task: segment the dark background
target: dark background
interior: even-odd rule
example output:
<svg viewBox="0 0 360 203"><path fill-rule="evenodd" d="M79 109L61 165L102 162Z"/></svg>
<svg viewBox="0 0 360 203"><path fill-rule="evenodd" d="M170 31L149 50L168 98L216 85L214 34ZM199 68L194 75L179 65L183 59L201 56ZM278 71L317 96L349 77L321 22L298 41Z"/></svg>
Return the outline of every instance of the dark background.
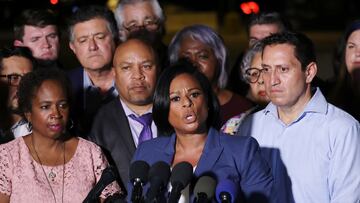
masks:
<svg viewBox="0 0 360 203"><path fill-rule="evenodd" d="M254 0L259 6L261 11L275 11L279 12L289 20L296 30L303 32L309 36L315 43L319 64L320 70L318 75L323 79L327 79L333 77L332 66L332 53L340 36L348 23L355 19L360 19L360 0L293 0L289 1L283 0ZM240 8L240 4L246 2L238 0L159 0L164 10L167 17L166 25L167 31L165 42L168 43L176 32L183 27L190 24L198 23L205 24L213 28L222 35L229 51L230 59L230 64L232 64L237 55L247 47L245 27L245 23L249 16L243 13ZM12 30L13 20L24 8L49 8L54 10L59 16L62 34L61 41L61 52L60 59L64 65L64 69L70 69L79 65L76 59L69 48L66 34L64 34L64 19L71 14L72 10L78 6L89 4L98 4L103 5L108 2L105 0L58 0L57 5L52 5L49 0L0 0L0 47L12 45Z"/></svg>

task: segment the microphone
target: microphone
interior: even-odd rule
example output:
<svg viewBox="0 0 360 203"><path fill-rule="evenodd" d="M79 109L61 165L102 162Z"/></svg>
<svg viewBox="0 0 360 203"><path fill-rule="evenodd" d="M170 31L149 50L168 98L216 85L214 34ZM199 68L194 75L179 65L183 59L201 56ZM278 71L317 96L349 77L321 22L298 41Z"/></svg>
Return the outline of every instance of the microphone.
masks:
<svg viewBox="0 0 360 203"><path fill-rule="evenodd" d="M166 186L168 182L170 175L170 167L167 163L163 161L156 162L158 163L153 164L149 171L149 175L148 178L150 183L150 187L148 190L146 194L146 198L145 202L150 203L154 202L158 202L157 199L158 196Z"/></svg>
<svg viewBox="0 0 360 203"><path fill-rule="evenodd" d="M213 178L209 176L204 176L200 177L195 185L194 190L195 198L195 202L198 203L204 203L211 202L212 198L213 198L215 191L216 184L216 180Z"/></svg>
<svg viewBox="0 0 360 203"><path fill-rule="evenodd" d="M216 198L218 202L223 203L233 203L236 201L238 190L238 186L232 181L228 179L222 179L218 184L216 188Z"/></svg>
<svg viewBox="0 0 360 203"><path fill-rule="evenodd" d="M181 191L188 185L192 178L193 172L193 168L191 164L187 162L184 161L179 163L174 166L170 179L170 180L172 187L169 198L168 203L177 203L181 195Z"/></svg>
<svg viewBox="0 0 360 203"><path fill-rule="evenodd" d="M106 168L103 171L99 181L96 184L93 188L88 194L83 203L93 203L98 202L100 194L106 187L108 185L118 178L117 177L116 169L114 166L110 166Z"/></svg>
<svg viewBox="0 0 360 203"><path fill-rule="evenodd" d="M148 177L149 168L150 168L149 164L144 161L140 160L133 162L130 167L130 171L129 176L130 180L133 185L133 188L131 196L131 201L134 203L140 203L142 200L143 185L147 183Z"/></svg>

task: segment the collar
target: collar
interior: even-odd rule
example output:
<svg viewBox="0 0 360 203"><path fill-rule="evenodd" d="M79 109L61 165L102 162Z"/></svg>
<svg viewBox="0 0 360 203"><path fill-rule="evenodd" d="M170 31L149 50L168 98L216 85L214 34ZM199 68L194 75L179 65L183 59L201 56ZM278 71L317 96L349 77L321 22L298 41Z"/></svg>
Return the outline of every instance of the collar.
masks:
<svg viewBox="0 0 360 203"><path fill-rule="evenodd" d="M90 78L85 70L83 72L83 86L84 90L86 90L90 88L98 89L98 87L94 85ZM110 95L117 96L118 94L118 92L116 88L115 87L115 81L113 80L112 82L112 86L108 91L106 95Z"/></svg>
<svg viewBox="0 0 360 203"><path fill-rule="evenodd" d="M311 90L316 92L314 94L308 103L305 106L302 112L301 114L300 112L299 118L294 121L294 122L298 120L303 117L306 113L316 113L325 114L327 113L328 105L328 104L324 96L319 88L318 87ZM278 115L277 106L270 102L263 111L263 112L265 115L269 114L274 116L275 118L279 118Z"/></svg>
<svg viewBox="0 0 360 203"><path fill-rule="evenodd" d="M118 98L120 102L120 103L122 106L127 117L132 114L133 114L137 116L140 116L136 113L126 105L126 104L120 97L120 95ZM152 107L151 107L145 112L144 113L144 114L148 113L152 113Z"/></svg>

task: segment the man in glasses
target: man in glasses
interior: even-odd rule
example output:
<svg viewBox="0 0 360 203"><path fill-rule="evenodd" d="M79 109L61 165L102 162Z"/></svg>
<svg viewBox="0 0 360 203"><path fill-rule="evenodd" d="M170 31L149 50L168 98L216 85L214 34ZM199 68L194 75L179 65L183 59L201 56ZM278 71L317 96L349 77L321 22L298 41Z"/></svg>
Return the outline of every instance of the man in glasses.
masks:
<svg viewBox="0 0 360 203"><path fill-rule="evenodd" d="M5 48L0 50L0 81L2 84L3 89L2 89L0 98L7 101L2 101L2 103L6 103L6 108L2 109L0 123L1 121L1 127L4 135L1 138L0 142L3 143L11 140L15 138L23 136L28 134L29 132L22 117L17 110L18 106L18 101L17 94L18 86L23 75L33 70L34 62L30 49L23 47L12 47L10 48Z"/></svg>
<svg viewBox="0 0 360 203"><path fill-rule="evenodd" d="M164 68L168 65L167 54L167 47L162 41L165 34L165 17L162 9L159 4L158 0L121 0L115 11L115 16L119 30L119 36L121 41L125 41L127 39L132 35L136 38L144 38L151 43L152 46L158 54L159 60L160 69Z"/></svg>

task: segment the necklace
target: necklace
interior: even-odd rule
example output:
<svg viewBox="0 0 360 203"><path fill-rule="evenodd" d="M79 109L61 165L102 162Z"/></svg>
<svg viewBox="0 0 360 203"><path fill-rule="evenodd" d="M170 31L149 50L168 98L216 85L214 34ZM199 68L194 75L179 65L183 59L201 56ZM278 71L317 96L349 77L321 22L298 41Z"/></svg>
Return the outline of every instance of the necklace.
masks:
<svg viewBox="0 0 360 203"><path fill-rule="evenodd" d="M39 161L41 168L45 176L47 182L49 186L53 196L55 203L57 202L56 199L56 197L50 182L48 178L49 177L53 182L56 176L56 175L53 171L53 167L50 171L48 175L46 175L46 173L43 167L43 165L40 158L39 157L37 152L35 148L34 142L33 135L31 135L32 146L34 150L36 156ZM63 201L64 191L64 183L65 165L65 141L62 146L63 156L63 169L62 186L62 196L61 194L62 203L65 201Z"/></svg>

